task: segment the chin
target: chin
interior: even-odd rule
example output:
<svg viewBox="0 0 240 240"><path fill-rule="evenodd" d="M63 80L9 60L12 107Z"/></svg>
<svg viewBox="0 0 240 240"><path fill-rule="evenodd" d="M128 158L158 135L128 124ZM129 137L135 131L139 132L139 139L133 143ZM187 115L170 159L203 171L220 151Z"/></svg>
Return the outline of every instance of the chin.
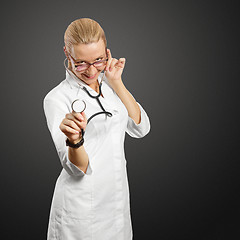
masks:
<svg viewBox="0 0 240 240"><path fill-rule="evenodd" d="M86 83L86 84L91 85L97 82L99 74L101 73L99 72L98 72L94 75L90 75L83 73L78 75L79 78Z"/></svg>

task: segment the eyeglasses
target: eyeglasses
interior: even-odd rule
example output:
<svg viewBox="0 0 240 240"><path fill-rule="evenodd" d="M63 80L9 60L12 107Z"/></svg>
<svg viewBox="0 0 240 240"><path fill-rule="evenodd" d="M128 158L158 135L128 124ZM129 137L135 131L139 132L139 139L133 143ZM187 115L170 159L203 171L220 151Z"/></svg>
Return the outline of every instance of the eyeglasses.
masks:
<svg viewBox="0 0 240 240"><path fill-rule="evenodd" d="M68 52L68 54L72 59L73 60L75 65L75 69L76 71L81 72L86 70L92 65L96 68L100 68L106 65L106 63L108 60L108 58L99 60L92 63L85 62L83 63L78 63Z"/></svg>

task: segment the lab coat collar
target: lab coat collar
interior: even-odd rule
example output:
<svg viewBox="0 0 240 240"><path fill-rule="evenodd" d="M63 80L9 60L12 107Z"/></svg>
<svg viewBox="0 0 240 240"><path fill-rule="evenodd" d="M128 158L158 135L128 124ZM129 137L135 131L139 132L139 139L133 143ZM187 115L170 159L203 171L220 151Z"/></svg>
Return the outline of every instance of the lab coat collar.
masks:
<svg viewBox="0 0 240 240"><path fill-rule="evenodd" d="M78 78L73 72L68 69L66 69L66 80L70 85L71 88L79 88L80 85L81 88L86 87L88 91L95 91L90 87L83 81ZM103 73L99 73L101 74L98 77L98 82L100 83Z"/></svg>

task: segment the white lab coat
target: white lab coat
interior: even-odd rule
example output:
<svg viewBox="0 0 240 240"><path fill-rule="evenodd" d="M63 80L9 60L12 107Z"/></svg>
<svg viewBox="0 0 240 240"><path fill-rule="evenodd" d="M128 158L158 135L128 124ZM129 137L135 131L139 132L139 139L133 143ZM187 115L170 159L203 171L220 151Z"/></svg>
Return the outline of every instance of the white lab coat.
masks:
<svg viewBox="0 0 240 240"><path fill-rule="evenodd" d="M89 97L85 91L79 86L85 86L92 95L97 94L93 89L80 80L71 72L66 71L66 79L50 91L44 98L44 110L48 127L50 132L63 168L56 182L51 206L47 237L48 240L132 240L132 229L130 213L129 191L124 150L124 145L125 131L131 136L138 138L142 137L148 133L150 129L150 123L147 115L139 103L141 111L141 120L140 124L136 124L128 115L127 109L109 85L105 76L102 85L102 91L103 97L100 97L101 102L105 109L114 115L108 118L104 113L93 118L86 127L84 138L85 139L84 146L89 158L89 163L86 174L73 164L68 157L68 148L65 143L66 137L59 128L61 122L67 113L71 112L71 103L78 98L85 100L87 106L85 110L87 118L98 112L102 111L96 100ZM101 73L98 80L100 81Z"/></svg>

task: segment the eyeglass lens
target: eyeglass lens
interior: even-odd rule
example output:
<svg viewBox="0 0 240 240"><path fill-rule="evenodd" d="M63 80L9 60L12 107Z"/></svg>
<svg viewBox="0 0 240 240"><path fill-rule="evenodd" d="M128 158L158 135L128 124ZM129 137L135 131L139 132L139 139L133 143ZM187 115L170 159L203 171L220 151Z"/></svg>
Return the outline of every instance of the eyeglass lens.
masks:
<svg viewBox="0 0 240 240"><path fill-rule="evenodd" d="M75 65L76 70L78 71L82 71L87 69L91 66L89 65L94 65L96 68L101 67L105 65L107 60L105 59L106 60L101 60L93 63L93 64L86 63L77 65Z"/></svg>

